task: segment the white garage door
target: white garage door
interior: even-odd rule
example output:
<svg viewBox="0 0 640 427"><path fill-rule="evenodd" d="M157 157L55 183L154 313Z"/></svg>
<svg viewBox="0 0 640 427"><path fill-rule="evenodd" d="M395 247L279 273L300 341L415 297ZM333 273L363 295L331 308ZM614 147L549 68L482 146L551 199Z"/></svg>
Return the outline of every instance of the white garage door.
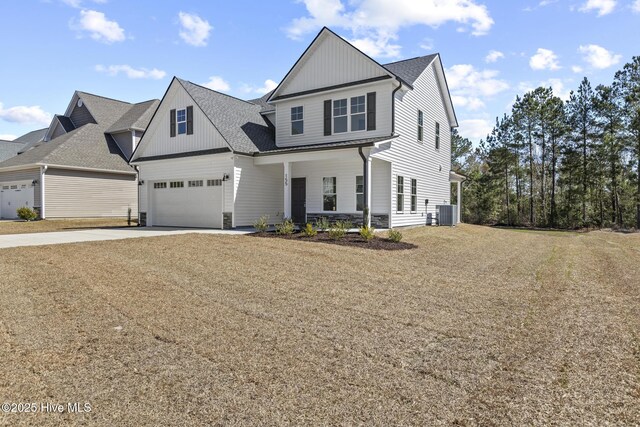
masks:
<svg viewBox="0 0 640 427"><path fill-rule="evenodd" d="M192 180L170 180L151 183L152 199L151 225L158 226L217 228L222 228L222 181L218 179L196 179Z"/></svg>
<svg viewBox="0 0 640 427"><path fill-rule="evenodd" d="M5 219L13 219L17 218L17 209L24 206L33 208L34 200L34 189L30 182L9 182L9 183L0 183L0 218Z"/></svg>

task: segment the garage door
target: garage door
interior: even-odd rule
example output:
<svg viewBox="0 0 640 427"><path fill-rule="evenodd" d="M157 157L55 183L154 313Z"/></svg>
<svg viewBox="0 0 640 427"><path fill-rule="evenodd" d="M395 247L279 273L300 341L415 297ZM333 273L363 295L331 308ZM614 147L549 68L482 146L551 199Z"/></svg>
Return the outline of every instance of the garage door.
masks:
<svg viewBox="0 0 640 427"><path fill-rule="evenodd" d="M3 219L13 219L17 218L16 210L21 207L27 206L28 207L33 208L34 200L34 189L30 182L9 182L9 183L0 183L0 217Z"/></svg>
<svg viewBox="0 0 640 427"><path fill-rule="evenodd" d="M195 179L191 180L170 180L151 183L152 199L151 224L157 226L222 228L222 181L218 179Z"/></svg>

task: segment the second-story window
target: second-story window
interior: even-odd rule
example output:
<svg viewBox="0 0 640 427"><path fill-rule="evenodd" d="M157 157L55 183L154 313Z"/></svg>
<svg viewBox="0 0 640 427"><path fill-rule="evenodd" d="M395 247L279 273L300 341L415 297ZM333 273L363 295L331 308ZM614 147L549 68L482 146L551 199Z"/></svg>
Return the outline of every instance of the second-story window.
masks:
<svg viewBox="0 0 640 427"><path fill-rule="evenodd" d="M177 133L180 134L186 134L187 130L187 120L186 109L181 109L176 111Z"/></svg>
<svg viewBox="0 0 640 427"><path fill-rule="evenodd" d="M291 107L291 135L299 135L304 133L304 124L303 109L302 105L297 107Z"/></svg>
<svg viewBox="0 0 640 427"><path fill-rule="evenodd" d="M419 110L418 109L417 128L417 135L418 141L423 141L423 112Z"/></svg>
<svg viewBox="0 0 640 427"><path fill-rule="evenodd" d="M348 123L347 116L347 99L342 99L338 100L333 100L333 133L342 133L347 132Z"/></svg>
<svg viewBox="0 0 640 427"><path fill-rule="evenodd" d="M362 131L366 130L365 96L351 97L351 131Z"/></svg>
<svg viewBox="0 0 640 427"><path fill-rule="evenodd" d="M436 122L435 125L435 148L437 151L440 147L440 126L439 122Z"/></svg>

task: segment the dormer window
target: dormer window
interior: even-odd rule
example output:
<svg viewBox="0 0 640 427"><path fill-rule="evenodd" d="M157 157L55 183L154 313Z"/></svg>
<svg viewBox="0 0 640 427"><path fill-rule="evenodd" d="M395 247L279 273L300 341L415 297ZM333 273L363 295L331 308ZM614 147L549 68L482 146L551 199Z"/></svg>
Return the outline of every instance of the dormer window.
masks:
<svg viewBox="0 0 640 427"><path fill-rule="evenodd" d="M342 99L338 100L333 100L333 133L342 133L347 132L348 128L347 109L347 99Z"/></svg>
<svg viewBox="0 0 640 427"><path fill-rule="evenodd" d="M186 110L187 109L180 109L176 111L177 133L180 134L186 134L187 129Z"/></svg>
<svg viewBox="0 0 640 427"><path fill-rule="evenodd" d="M303 106L296 107L291 107L291 135L300 135L304 133L304 125Z"/></svg>

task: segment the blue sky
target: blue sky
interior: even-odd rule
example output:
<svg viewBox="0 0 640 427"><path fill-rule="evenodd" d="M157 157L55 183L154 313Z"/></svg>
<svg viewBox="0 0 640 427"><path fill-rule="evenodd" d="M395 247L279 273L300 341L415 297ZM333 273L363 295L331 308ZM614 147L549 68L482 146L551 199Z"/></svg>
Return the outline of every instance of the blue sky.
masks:
<svg viewBox="0 0 640 427"><path fill-rule="evenodd" d="M640 53L640 0L491 0L287 0L259 1L237 0L232 2L183 0L179 2L107 0L24 0L3 2L0 17L0 49L3 58L0 85L0 138L8 139L48 125L53 113L63 114L75 89L133 102L162 97L173 75L246 99L255 98L273 87L286 73L324 24L382 63L439 52L444 62L462 134L476 141L489 131L496 116L505 113L517 94L541 85L551 86L563 98L586 76L595 84L611 82L615 71Z"/></svg>

